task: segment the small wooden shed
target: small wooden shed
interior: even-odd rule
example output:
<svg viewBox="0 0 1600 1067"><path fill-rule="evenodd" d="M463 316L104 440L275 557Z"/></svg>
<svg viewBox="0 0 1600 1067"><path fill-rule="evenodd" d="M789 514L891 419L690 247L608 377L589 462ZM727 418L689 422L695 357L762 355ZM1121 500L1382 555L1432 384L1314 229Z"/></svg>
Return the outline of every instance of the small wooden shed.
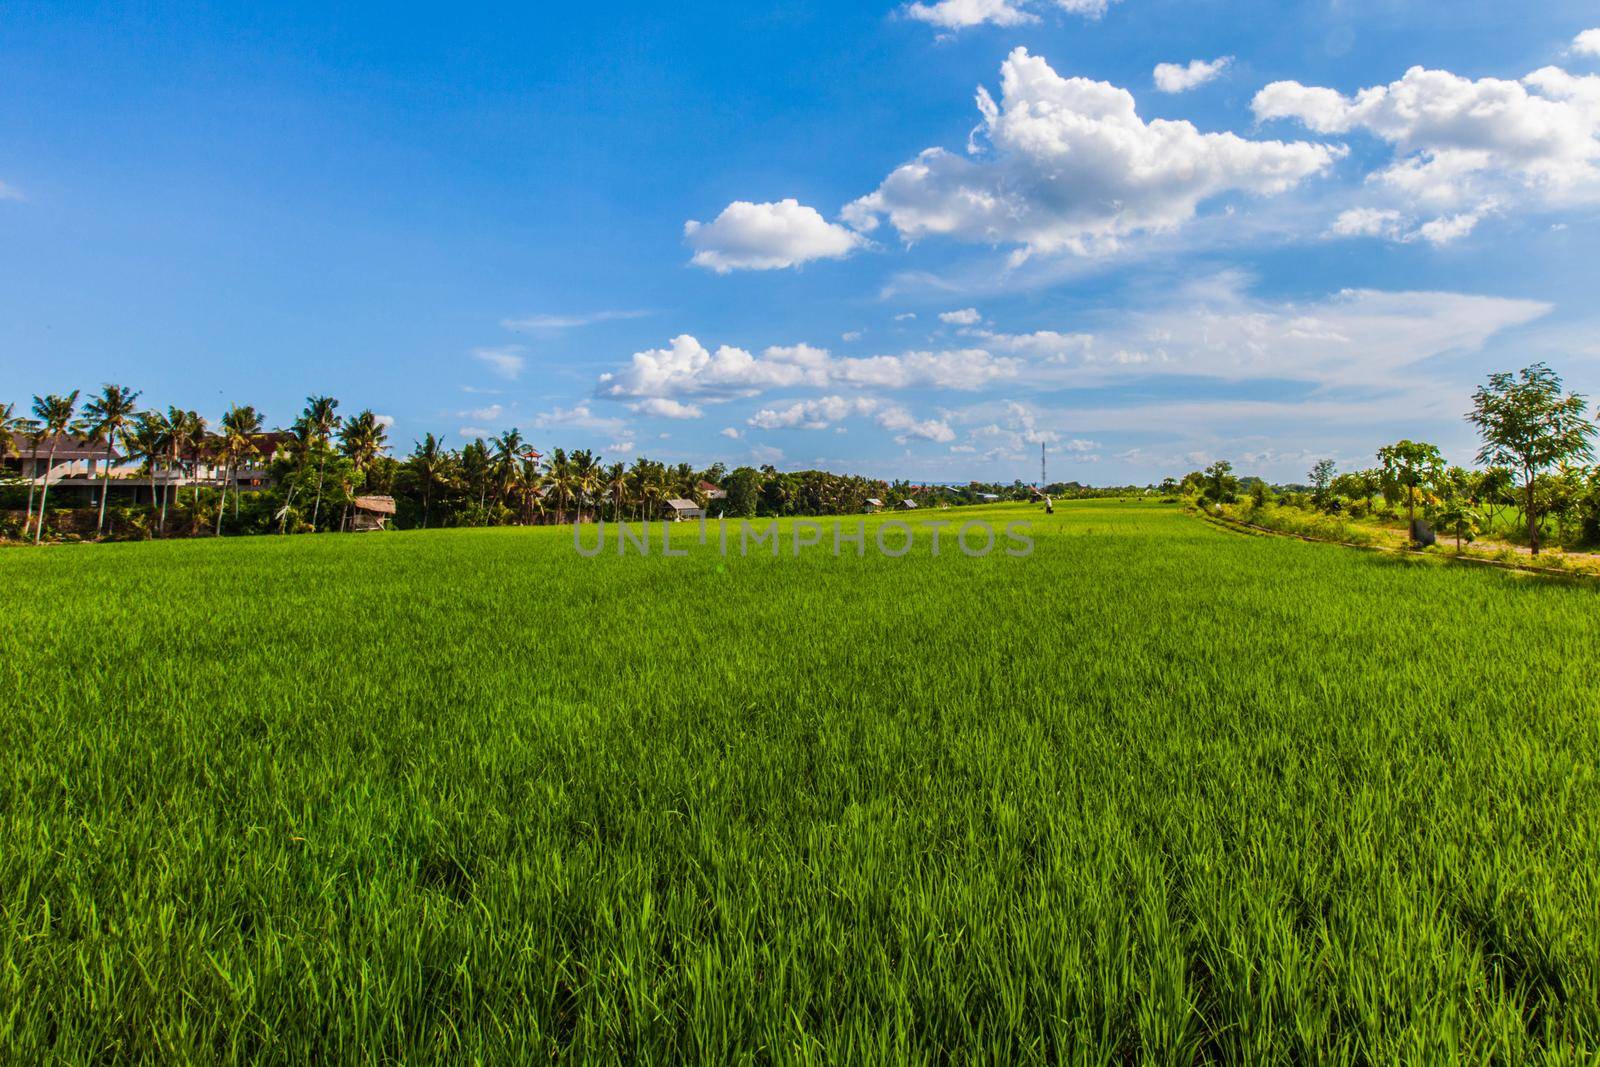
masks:
<svg viewBox="0 0 1600 1067"><path fill-rule="evenodd" d="M703 518L705 514L704 510L694 501L677 498L666 500L667 518L671 521L683 521Z"/></svg>
<svg viewBox="0 0 1600 1067"><path fill-rule="evenodd" d="M366 495L355 498L352 502L351 531L356 532L377 531L385 529L386 521L396 513L396 505L393 497L380 495Z"/></svg>

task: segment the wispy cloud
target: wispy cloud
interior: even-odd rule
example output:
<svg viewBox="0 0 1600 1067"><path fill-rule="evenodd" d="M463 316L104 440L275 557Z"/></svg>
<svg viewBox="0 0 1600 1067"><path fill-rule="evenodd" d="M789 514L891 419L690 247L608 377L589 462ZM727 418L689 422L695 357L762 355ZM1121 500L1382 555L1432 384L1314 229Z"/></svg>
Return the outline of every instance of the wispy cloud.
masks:
<svg viewBox="0 0 1600 1067"><path fill-rule="evenodd" d="M534 314L503 319L500 324L507 330L520 333L537 332L552 332L585 327L605 322L638 319L649 316L652 312L641 310L603 310L589 313L569 314Z"/></svg>
<svg viewBox="0 0 1600 1067"><path fill-rule="evenodd" d="M471 355L476 359L488 365L494 373L509 380L515 380L520 376L525 364L525 349L519 345L494 347L481 347L473 349Z"/></svg>

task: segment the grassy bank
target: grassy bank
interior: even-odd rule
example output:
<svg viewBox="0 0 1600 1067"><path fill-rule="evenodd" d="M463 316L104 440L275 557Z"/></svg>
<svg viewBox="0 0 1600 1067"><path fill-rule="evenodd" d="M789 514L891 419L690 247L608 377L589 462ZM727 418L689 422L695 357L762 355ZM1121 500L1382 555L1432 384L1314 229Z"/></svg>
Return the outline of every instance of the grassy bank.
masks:
<svg viewBox="0 0 1600 1067"><path fill-rule="evenodd" d="M1160 505L1089 504L960 512L1033 522L1034 555L972 559L927 541L901 560L809 550L800 558L730 557L690 544L688 558L577 558L569 531L514 529L52 548L1 553L0 677L10 697L0 741L0 1045L16 1059L106 1059L661 1062L1393 1061L1583 1059L1600 1051L1600 696L1593 673L1600 621L1593 590L1217 530Z"/></svg>

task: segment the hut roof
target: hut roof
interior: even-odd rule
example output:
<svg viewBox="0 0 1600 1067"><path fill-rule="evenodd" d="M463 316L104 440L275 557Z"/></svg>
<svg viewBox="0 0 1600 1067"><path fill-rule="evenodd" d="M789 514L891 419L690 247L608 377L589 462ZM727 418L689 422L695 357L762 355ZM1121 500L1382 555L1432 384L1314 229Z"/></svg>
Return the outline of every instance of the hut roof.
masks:
<svg viewBox="0 0 1600 1067"><path fill-rule="evenodd" d="M877 498L867 498L864 504L875 507L882 507L882 501Z"/></svg>
<svg viewBox="0 0 1600 1067"><path fill-rule="evenodd" d="M686 510L695 510L699 508L699 505L693 501L679 498L673 498L666 501L667 506L675 511Z"/></svg>
<svg viewBox="0 0 1600 1067"><path fill-rule="evenodd" d="M381 495L368 495L355 498L352 503L357 509L384 515L394 515L396 511L396 505L393 497Z"/></svg>

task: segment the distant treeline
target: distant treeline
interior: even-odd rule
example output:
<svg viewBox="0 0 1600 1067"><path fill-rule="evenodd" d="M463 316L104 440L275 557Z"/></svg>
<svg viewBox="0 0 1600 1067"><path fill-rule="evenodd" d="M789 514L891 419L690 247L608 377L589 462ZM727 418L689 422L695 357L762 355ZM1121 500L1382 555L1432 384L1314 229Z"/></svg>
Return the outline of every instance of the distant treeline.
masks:
<svg viewBox="0 0 1600 1067"><path fill-rule="evenodd" d="M711 515L748 517L850 514L910 499L920 507L1031 499L1038 491L1020 482L949 487L811 471L781 472L772 467L671 465L644 457L607 464L591 450L536 452L517 429L451 449L429 433L401 457L392 454L386 425L369 409L345 418L333 397L310 396L302 414L285 430L267 430L254 407L232 406L214 427L193 410L141 410L135 391L111 384L81 406L79 393L33 397L32 418L18 415L15 404L0 405L0 460L7 460L7 484L0 486L0 507L23 510L23 521L8 520L2 534L34 540L64 537L138 538L168 536L325 532L345 529L358 497L391 497L395 505L394 526L410 528L661 519L671 499L691 501ZM51 446L66 435L121 462L114 477L105 461L96 477L76 481L77 490L98 490L95 509L63 507L61 481L21 477L22 460L52 468ZM1053 488L1064 495L1101 493L1071 482Z"/></svg>

